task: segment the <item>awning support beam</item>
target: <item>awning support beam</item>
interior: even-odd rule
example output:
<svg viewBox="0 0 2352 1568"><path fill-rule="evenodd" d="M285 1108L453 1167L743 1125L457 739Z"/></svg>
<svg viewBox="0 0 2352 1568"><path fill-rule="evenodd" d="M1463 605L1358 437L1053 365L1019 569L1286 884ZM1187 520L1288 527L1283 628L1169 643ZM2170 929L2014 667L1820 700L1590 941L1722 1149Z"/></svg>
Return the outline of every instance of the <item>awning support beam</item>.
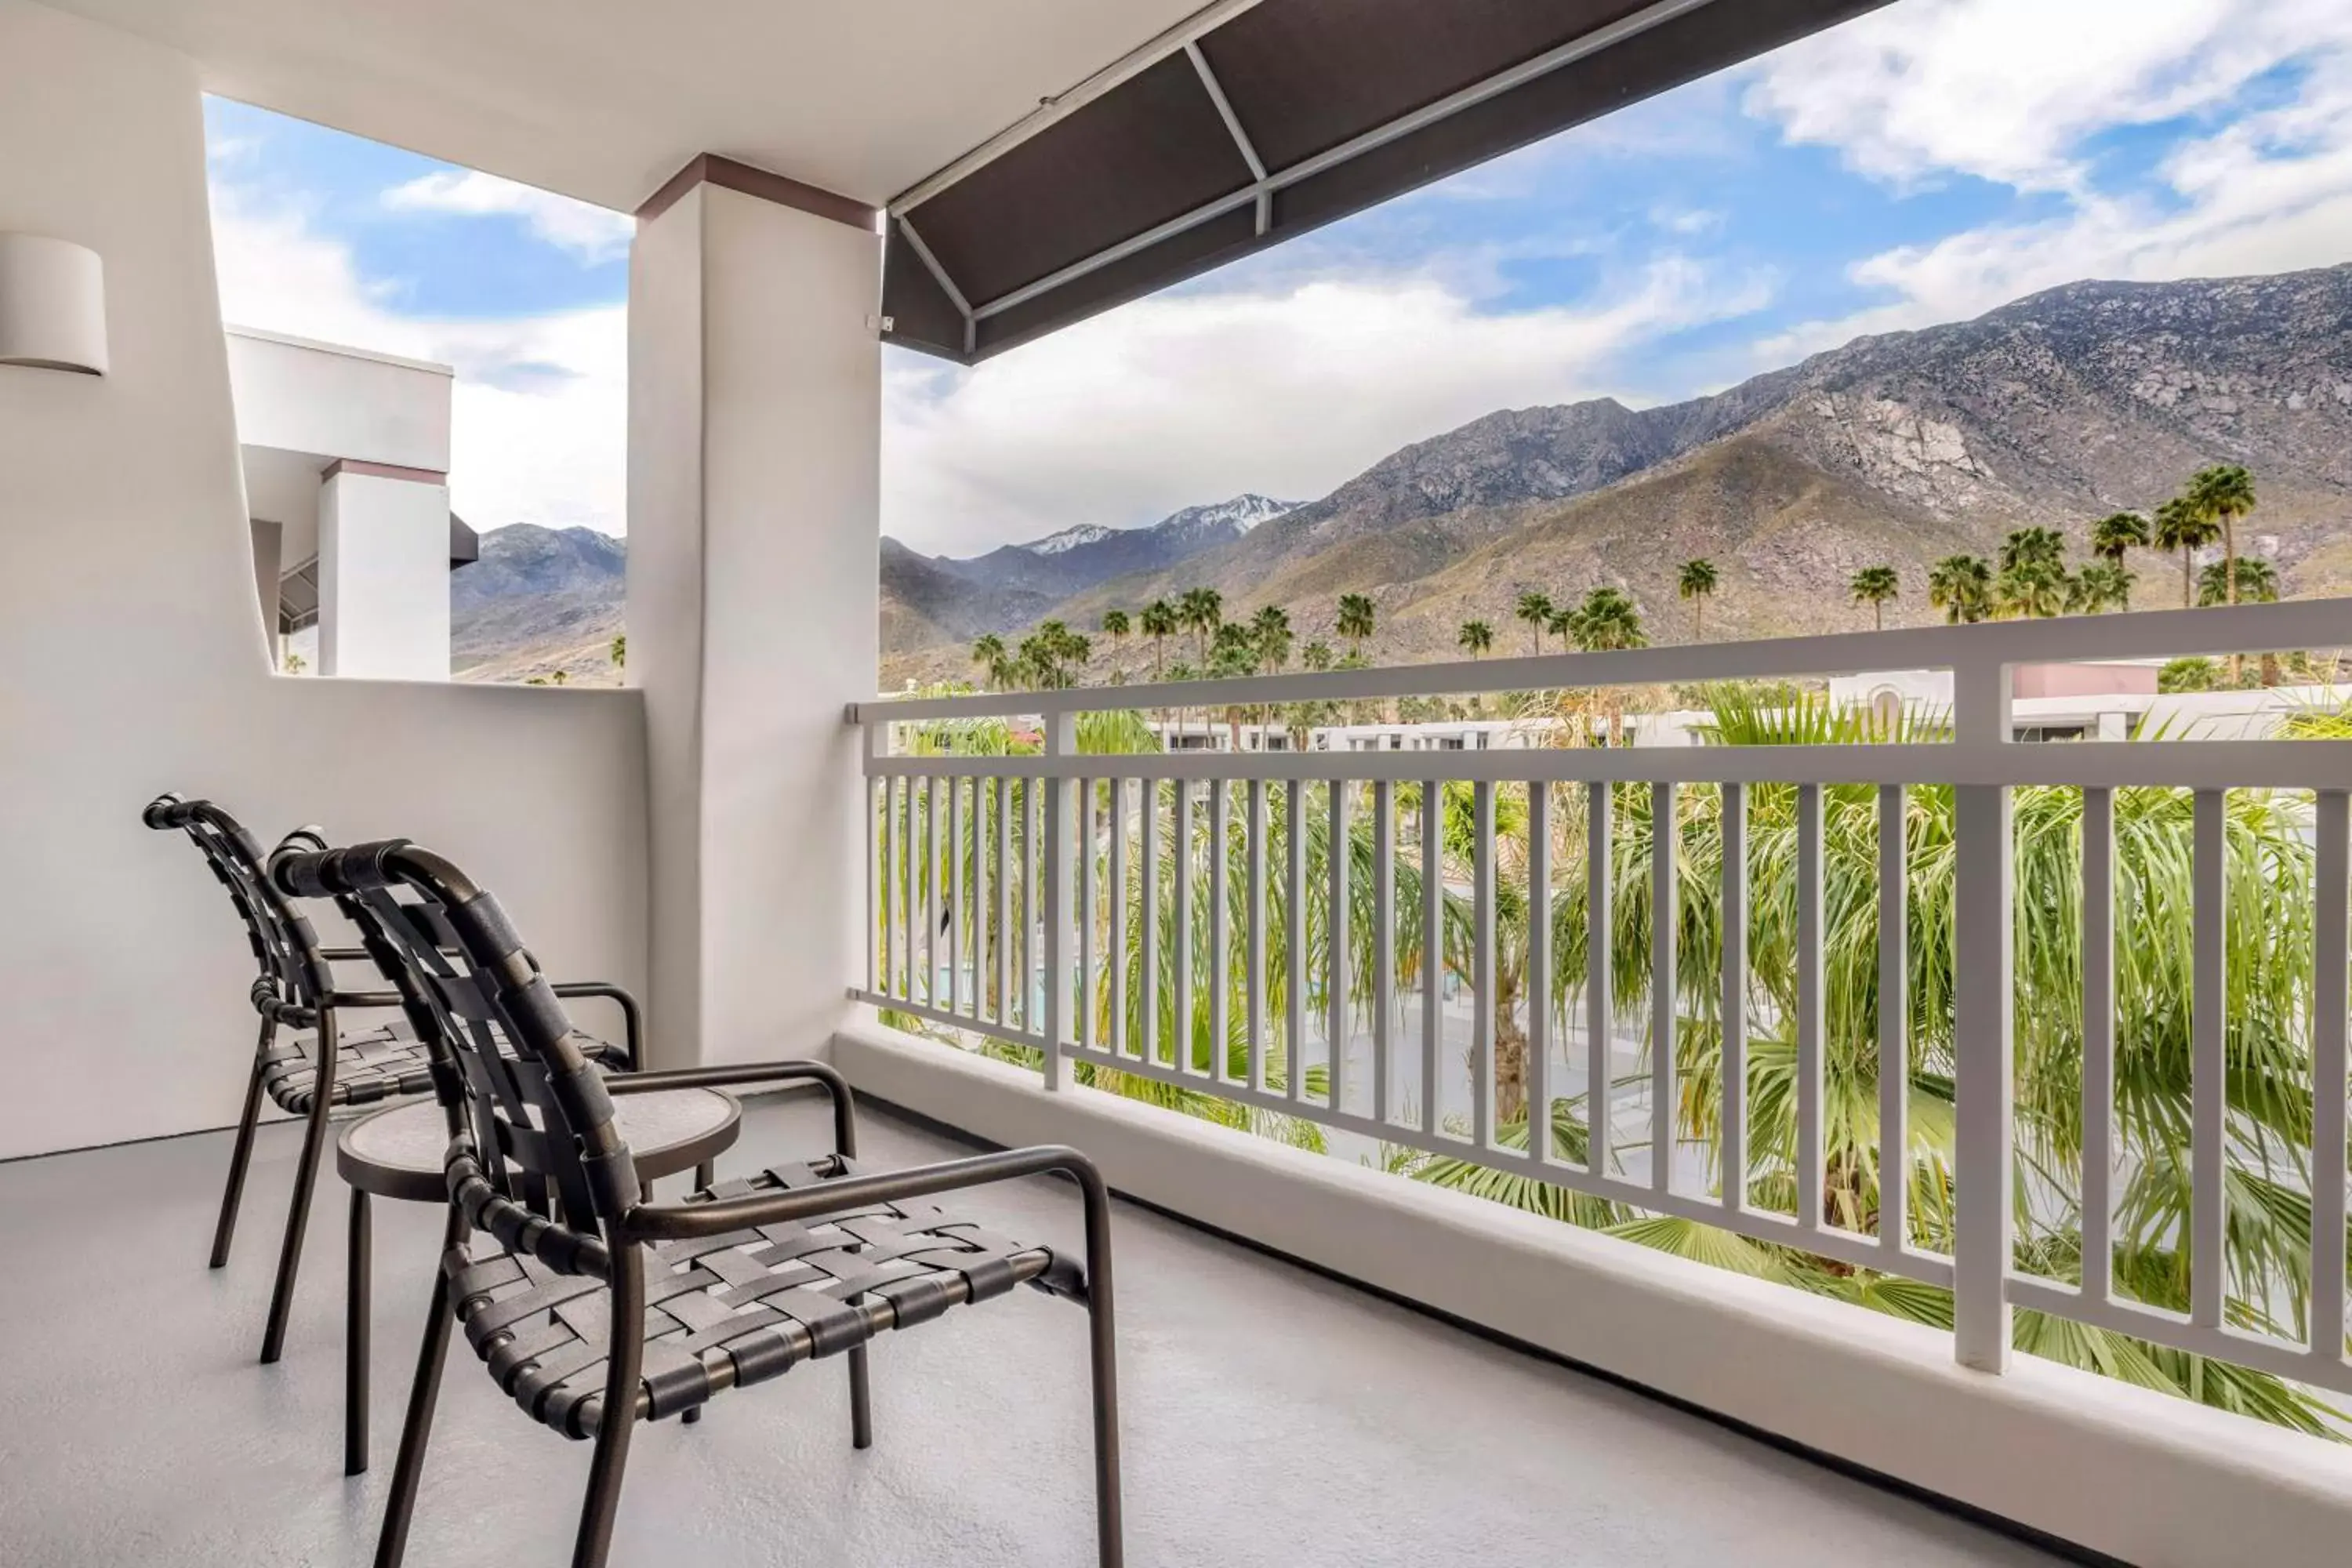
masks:
<svg viewBox="0 0 2352 1568"><path fill-rule="evenodd" d="M1268 178L1268 171L1196 40L1188 40L1183 47L1257 185L1263 186ZM1271 192L1261 192L1257 199L1255 232L1262 237L1268 231L1271 222Z"/></svg>

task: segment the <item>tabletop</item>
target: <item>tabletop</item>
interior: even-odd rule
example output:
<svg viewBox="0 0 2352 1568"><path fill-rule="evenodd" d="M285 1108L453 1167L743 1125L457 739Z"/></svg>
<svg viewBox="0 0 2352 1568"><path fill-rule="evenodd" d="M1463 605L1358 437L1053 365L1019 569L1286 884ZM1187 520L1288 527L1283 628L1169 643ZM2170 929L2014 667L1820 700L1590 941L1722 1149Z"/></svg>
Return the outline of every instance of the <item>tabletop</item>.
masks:
<svg viewBox="0 0 2352 1568"><path fill-rule="evenodd" d="M447 1200L443 1167L449 1140L444 1110L436 1101L427 1099L381 1110L346 1126L337 1142L337 1171L349 1184L377 1196L437 1204ZM731 1147L740 1131L740 1104L733 1096L718 1089L693 1088L612 1096L619 1131L633 1153L640 1179L646 1182L693 1168Z"/></svg>

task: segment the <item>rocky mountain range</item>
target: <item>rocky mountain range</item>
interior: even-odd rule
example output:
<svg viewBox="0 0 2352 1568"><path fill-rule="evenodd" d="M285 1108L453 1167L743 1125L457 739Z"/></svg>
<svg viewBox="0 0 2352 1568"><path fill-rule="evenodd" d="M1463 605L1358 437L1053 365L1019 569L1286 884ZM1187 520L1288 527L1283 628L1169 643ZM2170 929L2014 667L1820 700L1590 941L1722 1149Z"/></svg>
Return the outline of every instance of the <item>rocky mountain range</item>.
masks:
<svg viewBox="0 0 2352 1568"><path fill-rule="evenodd" d="M2081 552L2091 521L2118 509L2150 510L2207 462L2243 462L2255 473L2263 504L2240 529L2244 549L2272 556L2294 595L2352 588L2352 266L2285 275L2157 284L2083 282L2033 296L1968 322L1863 339L1706 397L1640 410L1609 400L1496 413L1391 455L1325 498L1296 508L1237 541L1179 563L1105 582L1036 610L1089 628L1103 613L1205 584L1223 593L1230 615L1278 603L1305 635L1328 635L1339 594L1369 593L1378 605L1383 661L1453 657L1459 625L1482 618L1512 647L1512 603L1528 587L1562 597L1607 582L1633 594L1657 638L1689 635L1673 576L1684 559L1714 559L1724 581L1706 616L1709 636L1757 636L1867 625L1843 587L1862 565L1895 565L1906 586L1889 624L1933 619L1924 591L1927 564L1955 551L1986 552L2011 527L2058 526ZM886 640L885 685L965 672L962 648ZM2133 561L2142 605L2177 594L2177 563L2150 555Z"/></svg>
<svg viewBox="0 0 2352 1568"><path fill-rule="evenodd" d="M1610 399L1495 413L1390 455L1324 498L1297 507L1251 495L1134 530L1082 527L965 560L923 556L887 538L882 544L883 686L966 674L969 642L984 632L1016 633L1050 616L1090 630L1103 614L1202 584L1221 590L1231 616L1277 603L1305 637L1328 634L1337 595L1360 591L1376 601L1381 661L1452 657L1462 621L1488 620L1507 649L1526 635L1510 610L1524 588L1563 597L1607 582L1633 593L1658 639L1689 635L1673 576L1684 559L1714 559L1723 582L1706 614L1709 637L1757 636L1867 625L1843 586L1862 565L1895 565L1905 585L1888 624L1927 621L1926 566L1953 551L1986 552L2011 527L2054 525L2081 551L2091 521L2116 509L2150 510L2208 462L2242 462L2254 472L2262 504L2241 527L2242 548L2273 559L2292 595L2352 591L2352 265L2280 276L2150 284L2084 281L2019 300L1975 321L1859 340L1704 398L1637 410ZM459 663L510 679L602 650L618 624L619 541L513 528L484 536L484 561L457 574ZM2135 558L2139 604L2163 604L2178 593L2178 560ZM1139 669L1150 658L1133 641L1097 658Z"/></svg>
<svg viewBox="0 0 2352 1568"><path fill-rule="evenodd" d="M517 682L564 672L567 684L617 684L621 674L609 657L612 639L623 630L626 542L582 526L558 531L524 523L486 531L479 540L479 558L452 574L452 671L461 680Z"/></svg>

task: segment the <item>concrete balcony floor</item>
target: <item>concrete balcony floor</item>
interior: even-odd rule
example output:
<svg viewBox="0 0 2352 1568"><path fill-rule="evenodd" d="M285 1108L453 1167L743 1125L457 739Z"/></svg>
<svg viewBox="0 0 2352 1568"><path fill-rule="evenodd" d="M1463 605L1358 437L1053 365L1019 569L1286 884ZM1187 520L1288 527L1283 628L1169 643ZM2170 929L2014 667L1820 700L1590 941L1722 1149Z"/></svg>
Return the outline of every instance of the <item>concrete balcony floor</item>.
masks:
<svg viewBox="0 0 2352 1568"><path fill-rule="evenodd" d="M1577 1373L1526 1356L1145 1211L1122 1205L1117 1224L1129 1561L1139 1568L1184 1565L1700 1564L2024 1564L2054 1558ZM343 1188L324 1172L288 1354L277 1367L254 1364L299 1131L283 1124L262 1131L234 1260L217 1274L202 1267L229 1140L211 1134L0 1165L0 1561L26 1564L364 1564L370 1559L442 1220L436 1208L381 1202L375 1207L374 1468L354 1480L341 1475ZM875 1448L849 1447L845 1373L825 1363L716 1400L698 1427L664 1421L637 1435L614 1561L852 1568L1093 1563L1083 1313L1026 1291L877 1344ZM459 1335L454 1346L408 1559L413 1563L551 1564L566 1560L588 1453L531 1422L496 1389ZM1075 1194L1045 1180L946 1200L1020 1237L1077 1243ZM725 1173L817 1145L825 1122L813 1101L753 1101ZM869 1113L865 1152L877 1163L914 1163L967 1152L925 1130Z"/></svg>

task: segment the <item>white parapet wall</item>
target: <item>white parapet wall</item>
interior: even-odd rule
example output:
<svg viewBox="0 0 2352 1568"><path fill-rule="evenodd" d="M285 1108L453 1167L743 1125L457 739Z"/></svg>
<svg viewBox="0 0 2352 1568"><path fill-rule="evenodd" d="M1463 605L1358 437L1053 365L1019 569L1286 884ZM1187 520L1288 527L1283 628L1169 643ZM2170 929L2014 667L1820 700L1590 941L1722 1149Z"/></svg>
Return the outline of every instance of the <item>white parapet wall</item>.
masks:
<svg viewBox="0 0 2352 1568"><path fill-rule="evenodd" d="M1466 1194L1429 1186L1092 1089L1045 1090L1037 1074L885 1027L867 1016L835 1033L830 1058L859 1091L1004 1146L1060 1142L1087 1152L1118 1191L1287 1256L2047 1535L2147 1568L2326 1563L2352 1534L2352 1452L2308 1437L2021 1354L1998 1377L1957 1365L1949 1334L1683 1259Z"/></svg>
<svg viewBox="0 0 2352 1568"><path fill-rule="evenodd" d="M0 0L0 205L7 223L88 246L105 260L112 354L105 378L0 365L0 992L8 997L0 1050L10 1089L0 1108L0 1158L226 1124L236 1117L254 1051L253 959L229 902L184 837L142 827L142 806L167 789L219 800L268 845L294 826L316 822L337 842L405 836L449 855L499 894L551 973L643 985L646 946L646 745L637 692L282 679L272 673L260 622L208 218L199 76L187 58L119 31L20 0Z"/></svg>

